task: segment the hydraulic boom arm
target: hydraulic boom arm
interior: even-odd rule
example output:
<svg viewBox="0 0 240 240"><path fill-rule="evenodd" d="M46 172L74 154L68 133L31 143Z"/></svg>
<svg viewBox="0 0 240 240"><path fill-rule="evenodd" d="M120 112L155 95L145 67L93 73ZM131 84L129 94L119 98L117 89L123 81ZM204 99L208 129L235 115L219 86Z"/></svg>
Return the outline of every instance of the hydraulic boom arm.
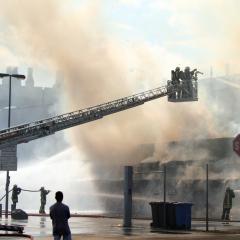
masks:
<svg viewBox="0 0 240 240"><path fill-rule="evenodd" d="M0 149L10 146L28 142L32 140L47 136L59 131L75 126L103 118L104 116L129 109L140 105L152 100L163 97L176 92L176 88L171 88L165 86L161 87L123 98L88 108L76 111L50 118L26 124L21 125L6 129L0 131Z"/></svg>

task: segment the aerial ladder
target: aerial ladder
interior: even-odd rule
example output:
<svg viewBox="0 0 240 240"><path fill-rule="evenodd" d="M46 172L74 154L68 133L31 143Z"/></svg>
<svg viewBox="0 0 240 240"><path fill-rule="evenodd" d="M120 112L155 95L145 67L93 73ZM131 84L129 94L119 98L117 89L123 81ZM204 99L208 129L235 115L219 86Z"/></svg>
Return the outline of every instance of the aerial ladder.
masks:
<svg viewBox="0 0 240 240"><path fill-rule="evenodd" d="M198 91L197 80L198 79L194 78L189 80L191 83L191 88L182 83L177 84L173 84L172 81L168 81L166 86L160 87L129 96L95 106L75 111L49 118L25 124L20 125L5 129L0 131L0 149L11 147L22 143L26 143L31 141L37 139L54 134L56 132L93 121L103 118L105 116L122 111L144 104L146 102L166 96L168 96L168 101L175 102L198 101Z"/></svg>

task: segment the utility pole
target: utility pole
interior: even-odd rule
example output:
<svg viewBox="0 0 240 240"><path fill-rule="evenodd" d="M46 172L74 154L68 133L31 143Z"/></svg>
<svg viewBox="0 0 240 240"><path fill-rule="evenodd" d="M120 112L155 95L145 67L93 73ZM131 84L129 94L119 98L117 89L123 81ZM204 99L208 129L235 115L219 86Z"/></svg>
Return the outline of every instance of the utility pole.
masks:
<svg viewBox="0 0 240 240"><path fill-rule="evenodd" d="M25 79L25 75L4 73L0 73L0 77L2 78L5 77L9 77L9 93L8 110L8 128L12 127L11 126L11 104L12 86L12 77L18 79L22 80ZM9 170L7 170L6 179L6 184L5 188L6 192L5 212L5 217L8 218L8 209L9 195L9 191L10 179Z"/></svg>
<svg viewBox="0 0 240 240"><path fill-rule="evenodd" d="M164 222L163 223L164 227L166 227L166 165L164 165L163 175L164 179L163 184L163 199L164 205L163 214L163 218Z"/></svg>
<svg viewBox="0 0 240 240"><path fill-rule="evenodd" d="M133 167L131 166L125 166L124 169L124 219L123 226L126 227L131 227L132 225L132 196L133 178Z"/></svg>
<svg viewBox="0 0 240 240"><path fill-rule="evenodd" d="M208 209L209 211L208 207L209 209L208 200L208 164L206 164L206 231L209 231L209 220Z"/></svg>
<svg viewBox="0 0 240 240"><path fill-rule="evenodd" d="M5 186L6 193L6 197L5 201L6 199L5 206L5 217L8 218L8 208L9 196L9 192L10 178L9 171L7 171L6 178L6 188ZM12 81L12 77L13 76L9 75L9 97L8 114L8 128L10 128L11 124L11 97Z"/></svg>

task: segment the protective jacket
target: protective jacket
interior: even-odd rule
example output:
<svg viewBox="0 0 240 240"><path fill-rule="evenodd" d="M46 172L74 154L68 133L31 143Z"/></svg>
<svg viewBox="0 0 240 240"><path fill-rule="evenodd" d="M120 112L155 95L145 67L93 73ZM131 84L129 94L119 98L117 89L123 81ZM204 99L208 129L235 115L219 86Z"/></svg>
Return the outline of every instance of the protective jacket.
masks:
<svg viewBox="0 0 240 240"><path fill-rule="evenodd" d="M41 194L41 203L46 204L46 196L50 191L49 190L41 189L40 188Z"/></svg>
<svg viewBox="0 0 240 240"><path fill-rule="evenodd" d="M12 191L12 201L14 202L18 202L18 196L21 192L21 188L15 187L14 187Z"/></svg>
<svg viewBox="0 0 240 240"><path fill-rule="evenodd" d="M231 209L232 207L232 200L235 196L234 192L233 190L229 188L229 189L226 190L223 203L223 208L227 208Z"/></svg>

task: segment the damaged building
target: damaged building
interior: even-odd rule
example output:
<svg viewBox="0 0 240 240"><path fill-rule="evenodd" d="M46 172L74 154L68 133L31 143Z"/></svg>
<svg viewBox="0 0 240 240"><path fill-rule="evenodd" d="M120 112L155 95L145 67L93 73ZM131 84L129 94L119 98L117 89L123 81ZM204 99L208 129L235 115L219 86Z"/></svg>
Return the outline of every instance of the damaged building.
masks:
<svg viewBox="0 0 240 240"><path fill-rule="evenodd" d="M134 166L133 201L133 213L135 217L150 217L151 213L149 202L154 201L163 201L163 177L162 170L165 165L167 172L167 182L166 187L167 201L174 202L189 202L193 203L192 214L194 218L201 218L205 217L206 196L206 163L209 167L209 212L211 218L220 218L222 210L223 199L225 190L228 186L236 190L236 199L233 205L232 217L236 219L240 208L238 192L240 182L238 175L240 167L238 156L232 151L232 144L233 138L216 138L214 139L205 139L188 141L170 142L167 145L167 152L171 153L160 161L155 160L151 157L154 156L154 144L147 144L139 146L140 150L147 158L153 160L142 162ZM108 212L117 215L121 215L122 211L123 180L112 179L111 181L103 180L97 183L103 192L111 192L111 195L101 195L106 204Z"/></svg>

